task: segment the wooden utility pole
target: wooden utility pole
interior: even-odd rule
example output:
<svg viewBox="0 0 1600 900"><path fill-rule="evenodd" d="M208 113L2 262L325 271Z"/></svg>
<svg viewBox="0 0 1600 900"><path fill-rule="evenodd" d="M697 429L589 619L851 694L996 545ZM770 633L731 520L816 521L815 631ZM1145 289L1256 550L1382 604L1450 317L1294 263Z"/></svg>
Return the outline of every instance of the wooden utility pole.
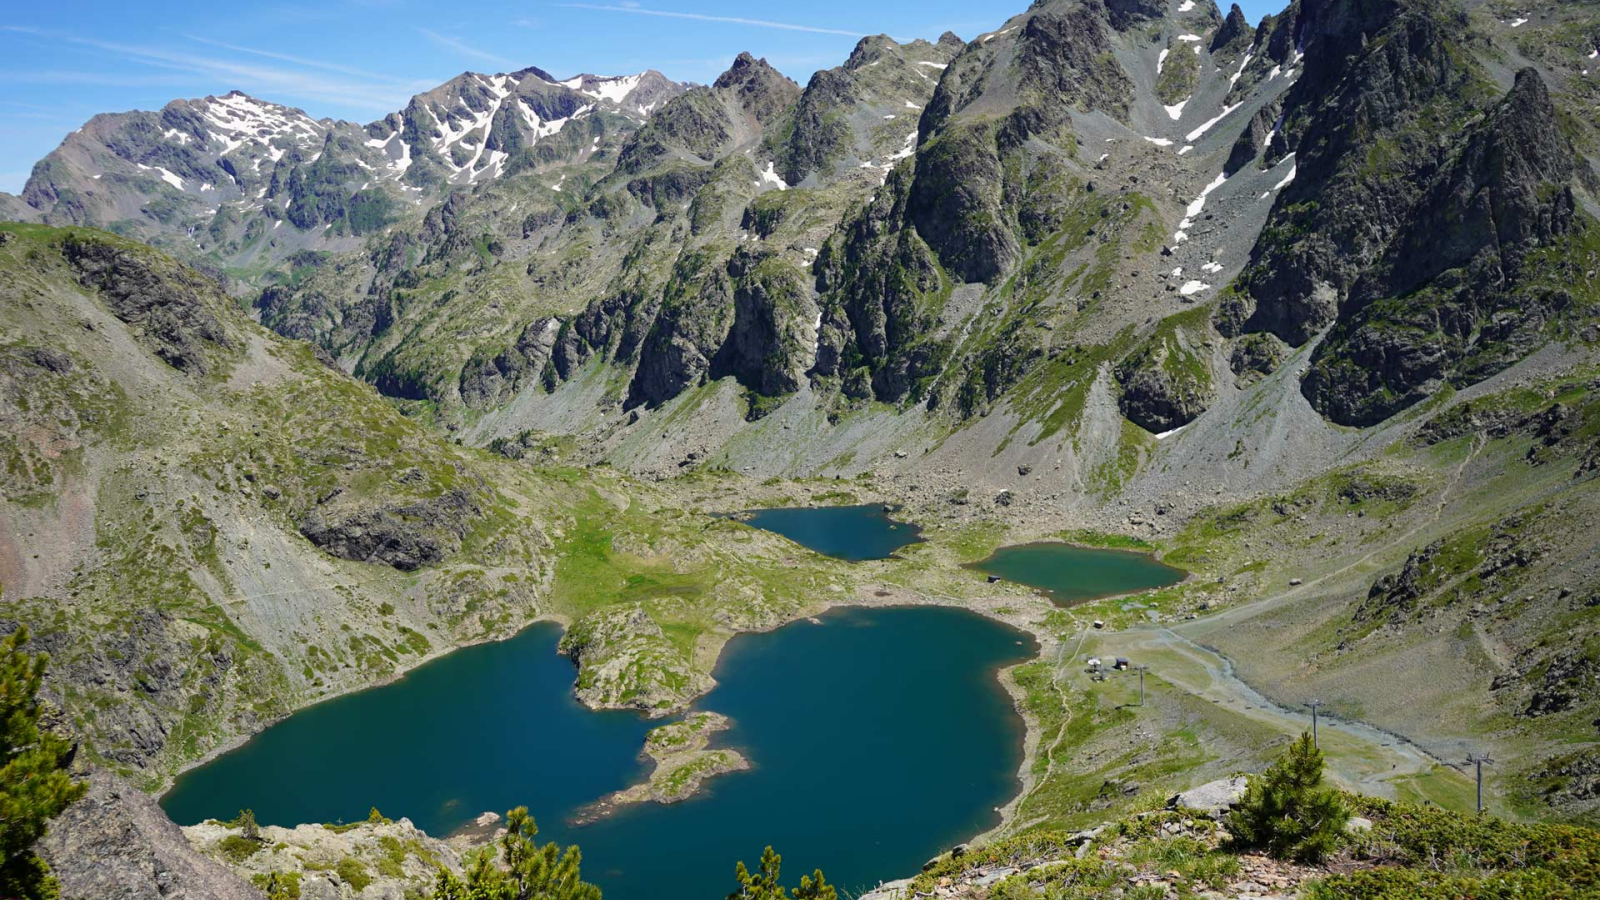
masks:
<svg viewBox="0 0 1600 900"><path fill-rule="evenodd" d="M1312 734L1314 747L1318 747L1318 708L1324 704L1322 700L1314 699L1309 702L1312 719Z"/></svg>
<svg viewBox="0 0 1600 900"><path fill-rule="evenodd" d="M1140 694L1139 707L1145 706L1145 673L1150 669L1148 665L1142 664L1136 667L1140 677Z"/></svg>

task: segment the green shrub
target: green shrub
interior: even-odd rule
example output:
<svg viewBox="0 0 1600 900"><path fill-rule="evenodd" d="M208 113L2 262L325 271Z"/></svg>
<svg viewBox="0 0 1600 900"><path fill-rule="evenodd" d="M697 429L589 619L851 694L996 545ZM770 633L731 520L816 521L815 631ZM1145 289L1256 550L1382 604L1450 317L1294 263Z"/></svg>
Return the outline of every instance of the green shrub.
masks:
<svg viewBox="0 0 1600 900"><path fill-rule="evenodd" d="M301 872L283 872L259 873L251 877L252 883L263 891L269 900L300 900L301 894L300 884Z"/></svg>
<svg viewBox="0 0 1600 900"><path fill-rule="evenodd" d="M1263 850L1275 857L1315 862L1332 852L1343 839L1345 826L1351 816L1349 806L1337 791L1322 786L1323 760L1309 733L1304 733L1263 775L1250 777L1245 795L1238 807L1229 813L1227 820L1232 845L1237 848Z"/></svg>
<svg viewBox="0 0 1600 900"><path fill-rule="evenodd" d="M360 893L371 883L372 879L363 863L354 857L346 857L341 859L335 868L335 872L339 879L349 885L355 893Z"/></svg>
<svg viewBox="0 0 1600 900"><path fill-rule="evenodd" d="M1453 874L1423 869L1383 868L1330 877L1310 885L1303 895L1306 900L1480 900L1566 900L1578 897L1593 897L1594 893L1579 893L1565 880L1548 871L1534 870L1492 874L1487 876Z"/></svg>
<svg viewBox="0 0 1600 900"><path fill-rule="evenodd" d="M403 877L403 864L407 856L407 849L396 837L385 835L377 840L384 855L375 860L375 864L380 874L392 878Z"/></svg>
<svg viewBox="0 0 1600 900"><path fill-rule="evenodd" d="M1376 798L1354 798L1356 811L1374 821L1372 830L1355 841L1356 854L1419 867L1451 869L1472 874L1503 872L1523 878L1528 871L1544 870L1563 883L1595 894L1600 887L1600 831L1573 825L1513 823L1494 818L1450 812L1436 807L1394 803Z"/></svg>
<svg viewBox="0 0 1600 900"><path fill-rule="evenodd" d="M239 835L228 835L220 840L217 845L219 852L230 861L236 864L241 863L264 847L262 842Z"/></svg>
<svg viewBox="0 0 1600 900"><path fill-rule="evenodd" d="M240 829L242 836L253 841L260 840L259 829L253 810L246 809L240 811L234 819L226 823L227 827Z"/></svg>

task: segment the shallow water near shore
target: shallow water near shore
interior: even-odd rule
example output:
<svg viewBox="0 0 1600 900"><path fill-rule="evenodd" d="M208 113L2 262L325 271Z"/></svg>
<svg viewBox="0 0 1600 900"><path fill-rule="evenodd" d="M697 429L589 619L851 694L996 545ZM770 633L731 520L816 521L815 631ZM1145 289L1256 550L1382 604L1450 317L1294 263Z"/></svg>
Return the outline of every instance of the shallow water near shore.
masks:
<svg viewBox="0 0 1600 900"><path fill-rule="evenodd" d="M1181 581L1188 575L1182 570L1162 563L1149 554L1127 551L1083 547L1059 542L1040 542L1001 548L984 560L970 566L991 575L1039 589L1060 606L1069 606L1099 597L1166 587Z"/></svg>
<svg viewBox="0 0 1600 900"><path fill-rule="evenodd" d="M860 561L889 558L899 548L920 541L920 529L912 524L896 521L879 505L858 505L854 506L775 508L753 510L740 517L746 524L779 534L817 552L849 561Z"/></svg>
<svg viewBox="0 0 1600 900"><path fill-rule="evenodd" d="M483 813L526 804L540 825L540 839L581 845L586 879L600 884L608 900L701 900L729 893L736 859L754 865L767 843L783 854L786 883L818 867L849 893L914 873L926 859L997 824L999 807L1015 795L1025 727L994 673L1032 656L1036 648L1029 636L970 612L940 607L842 608L768 633L740 635L729 642L715 672L720 685L695 706L731 716L734 725L712 743L743 750L754 768L711 779L702 795L680 803L635 805L590 825L573 827L567 817L583 806L644 776L639 750L652 723L630 712L589 712L572 699L572 665L554 652L560 628L541 623L504 642L468 647L421 667L392 684L303 709L236 750L182 776L161 803L179 824L232 816L249 807L263 824L356 821L373 806L442 837Z"/></svg>

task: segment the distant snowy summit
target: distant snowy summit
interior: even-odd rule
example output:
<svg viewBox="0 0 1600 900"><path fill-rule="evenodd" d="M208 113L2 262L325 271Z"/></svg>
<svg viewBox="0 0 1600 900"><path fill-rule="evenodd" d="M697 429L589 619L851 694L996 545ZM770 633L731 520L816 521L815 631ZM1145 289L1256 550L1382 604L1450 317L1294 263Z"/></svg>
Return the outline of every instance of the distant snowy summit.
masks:
<svg viewBox="0 0 1600 900"><path fill-rule="evenodd" d="M159 110L96 115L35 167L20 198L0 196L0 208L8 217L65 224L124 224L146 240L220 229L243 248L270 234L278 240L291 230L355 236L393 221L399 209L418 207L456 187L492 180L514 169L579 162L612 148L655 110L690 88L653 70L626 76L577 75L562 82L536 66L511 73L466 73L411 99L405 108L369 124L311 117L301 110L255 98L238 91L192 100L175 100ZM306 237L307 248L325 239Z"/></svg>
<svg viewBox="0 0 1600 900"><path fill-rule="evenodd" d="M558 83L563 86L605 103L613 104L623 112L641 117L647 116L673 97L683 92L688 85L670 80L658 71L648 70L640 74L623 76L598 76L585 73Z"/></svg>

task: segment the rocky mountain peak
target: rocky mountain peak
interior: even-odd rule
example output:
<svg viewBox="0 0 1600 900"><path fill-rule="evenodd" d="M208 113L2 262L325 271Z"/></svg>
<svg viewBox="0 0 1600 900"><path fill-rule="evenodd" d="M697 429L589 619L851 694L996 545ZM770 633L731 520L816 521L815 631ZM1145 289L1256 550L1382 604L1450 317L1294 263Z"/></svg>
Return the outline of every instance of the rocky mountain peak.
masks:
<svg viewBox="0 0 1600 900"><path fill-rule="evenodd" d="M1090 0L1090 4L1103 6L1109 21L1118 31L1127 31L1145 22L1159 18L1164 15L1166 4L1160 0Z"/></svg>
<svg viewBox="0 0 1600 900"><path fill-rule="evenodd" d="M871 64L874 60L881 59L884 54L901 46L886 34L880 34L863 37L852 50L844 65L846 69L858 69Z"/></svg>
<svg viewBox="0 0 1600 900"><path fill-rule="evenodd" d="M555 77L545 70L536 66L529 66L511 74L519 78L531 75L545 82L555 82Z"/></svg>
<svg viewBox="0 0 1600 900"><path fill-rule="evenodd" d="M741 52L727 71L718 77L713 85L714 90L731 97L744 112L763 124L769 123L800 95L800 86L769 65L764 58L757 59L748 52Z"/></svg>
<svg viewBox="0 0 1600 900"><path fill-rule="evenodd" d="M1216 53L1237 43L1253 39L1254 30L1236 2L1231 8L1222 25L1215 34L1211 43L1211 52Z"/></svg>
<svg viewBox="0 0 1600 900"><path fill-rule="evenodd" d="M727 70L722 73L712 84L717 88L728 88L755 81L769 80L774 78L787 80L763 58L757 58L747 51L741 51Z"/></svg>

